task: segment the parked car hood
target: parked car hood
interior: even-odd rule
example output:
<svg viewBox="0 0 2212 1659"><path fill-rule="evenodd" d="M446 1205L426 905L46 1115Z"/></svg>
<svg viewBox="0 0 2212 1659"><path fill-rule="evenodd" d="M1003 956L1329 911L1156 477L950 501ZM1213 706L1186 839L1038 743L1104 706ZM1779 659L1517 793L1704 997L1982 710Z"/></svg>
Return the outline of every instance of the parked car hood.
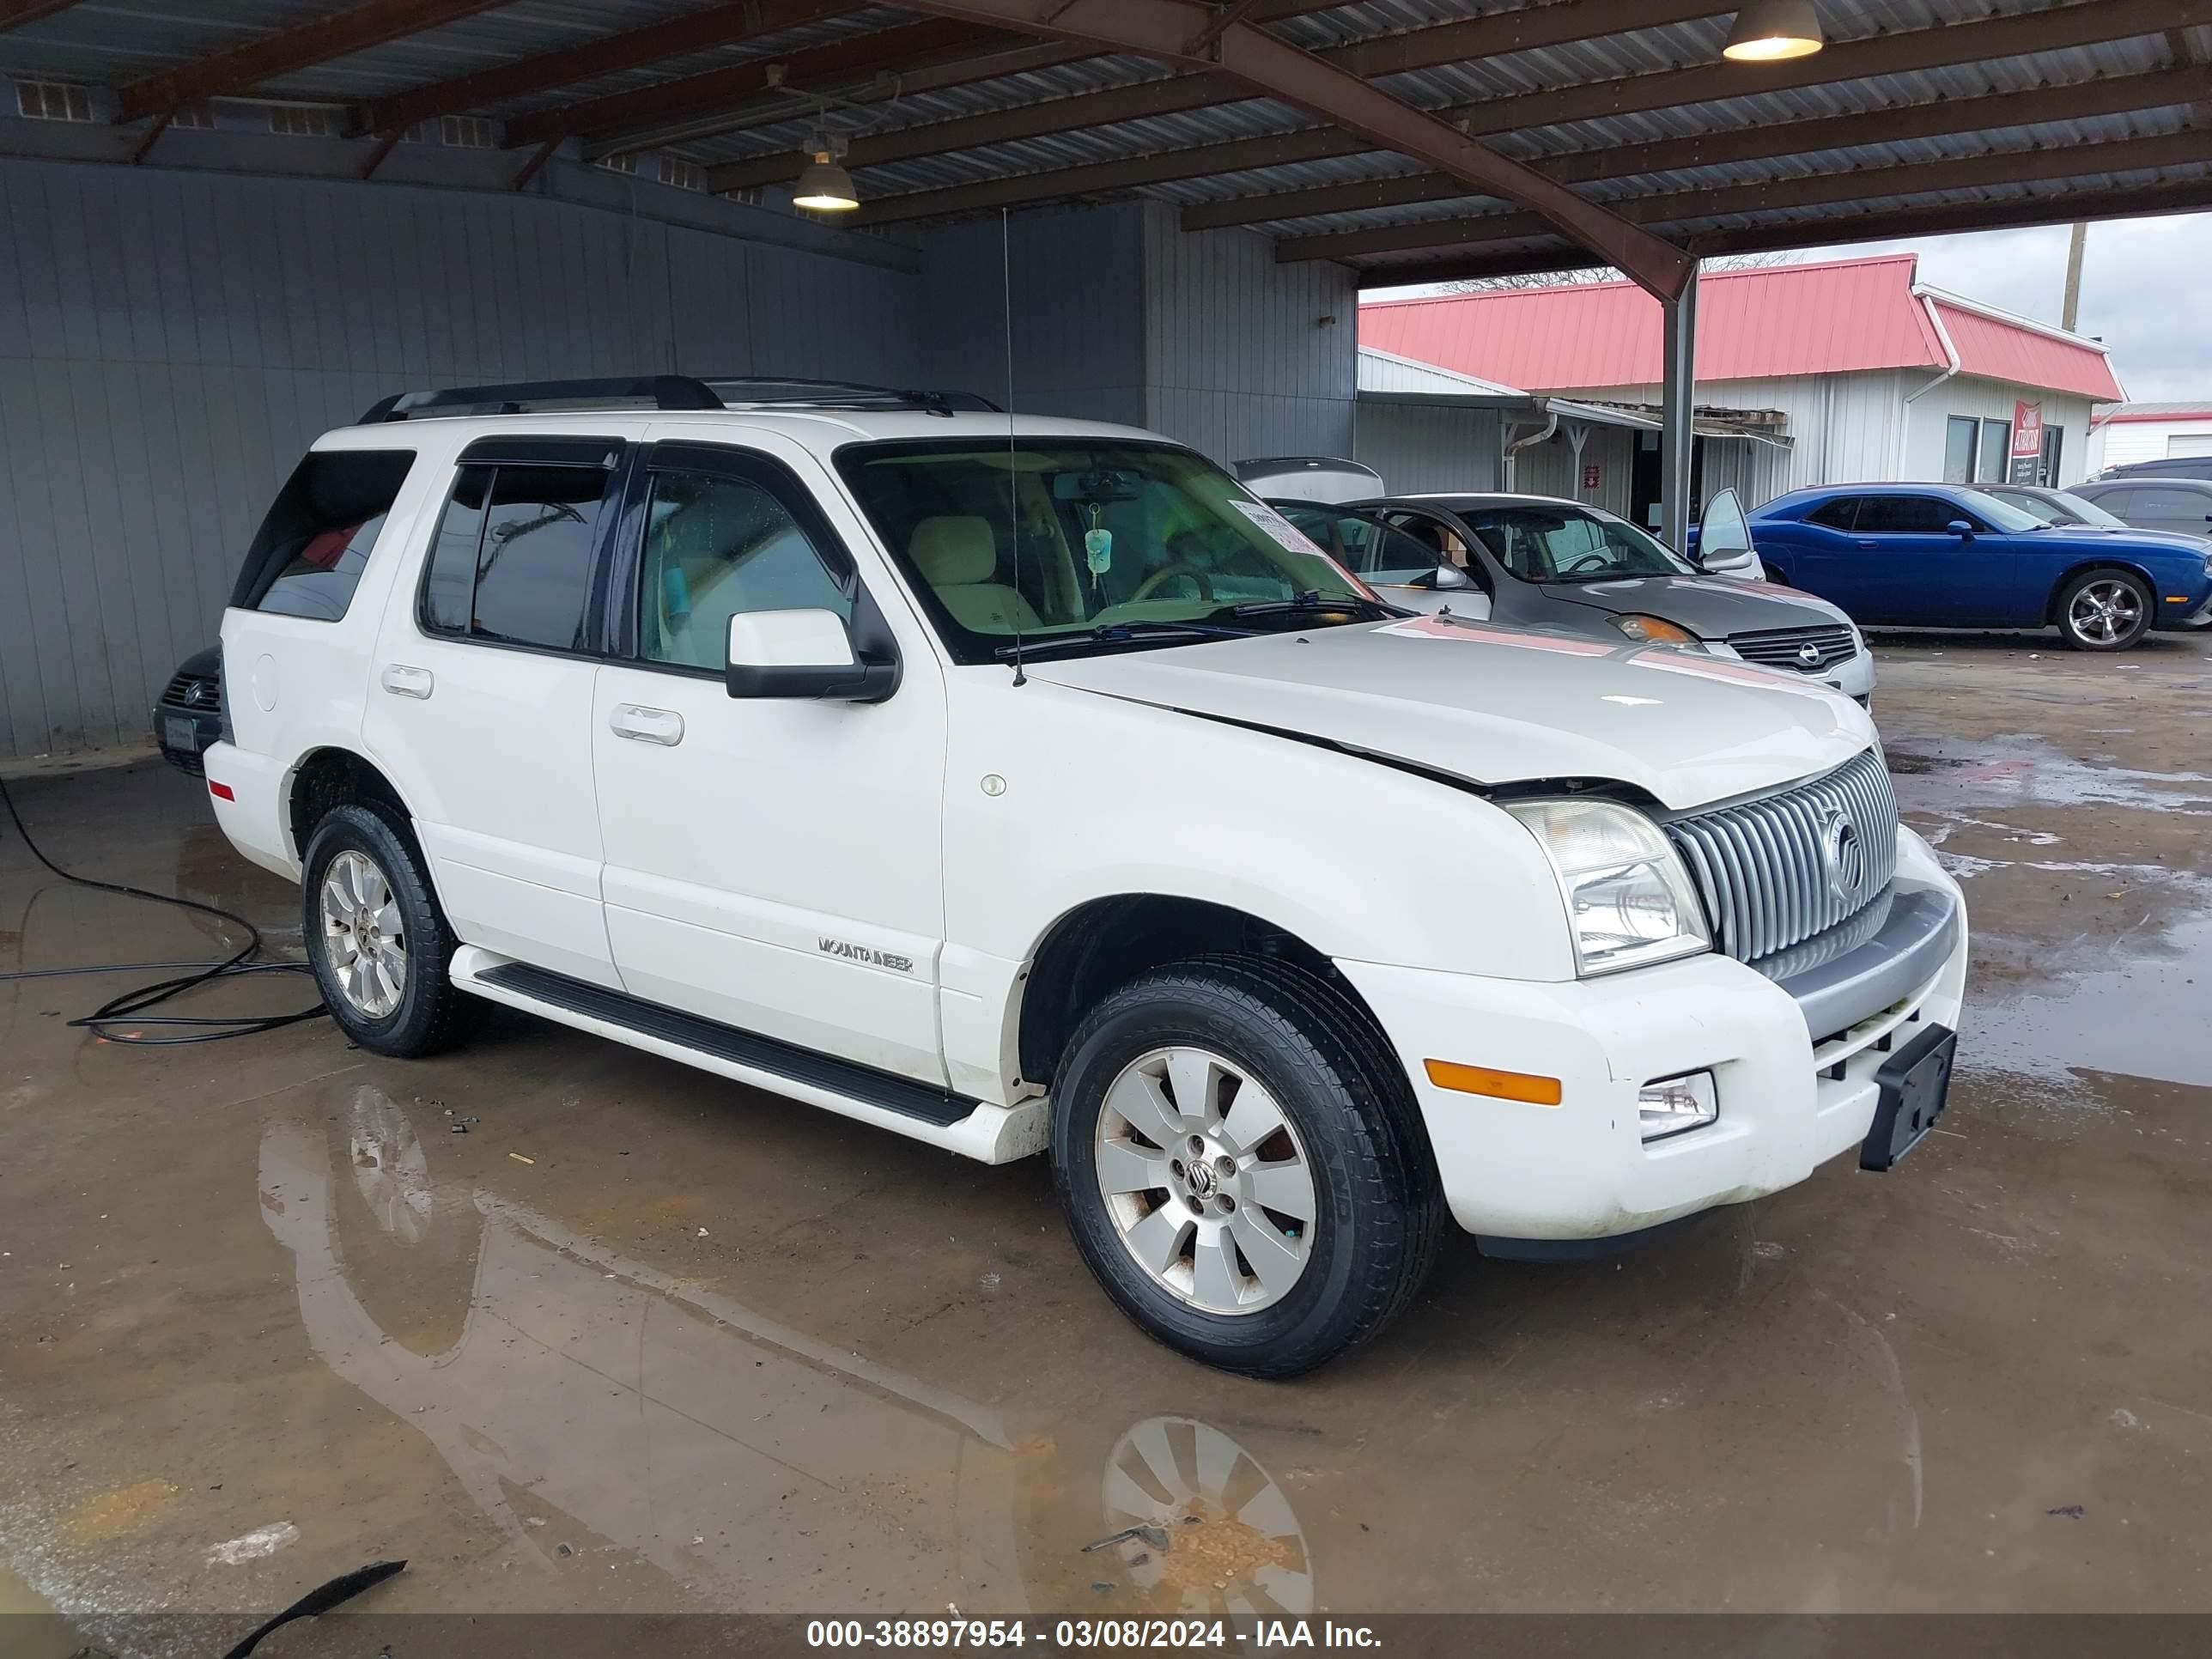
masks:
<svg viewBox="0 0 2212 1659"><path fill-rule="evenodd" d="M1655 615L1688 629L1702 639L1718 640L1736 633L1816 626L1849 621L1845 611L1807 592L1771 583L1723 578L1662 575L1583 583L1551 583L1541 587L1547 597L1619 614L1637 613Z"/></svg>
<svg viewBox="0 0 2212 1659"><path fill-rule="evenodd" d="M1449 617L1418 617L1386 623L1347 626L1034 664L1028 674L1061 685L1328 742L1491 785L1542 779L1602 778L1633 784L1675 810L1772 787L1830 769L1867 747L1875 736L1869 717L1849 699L1802 678L1671 647L1619 644Z"/></svg>

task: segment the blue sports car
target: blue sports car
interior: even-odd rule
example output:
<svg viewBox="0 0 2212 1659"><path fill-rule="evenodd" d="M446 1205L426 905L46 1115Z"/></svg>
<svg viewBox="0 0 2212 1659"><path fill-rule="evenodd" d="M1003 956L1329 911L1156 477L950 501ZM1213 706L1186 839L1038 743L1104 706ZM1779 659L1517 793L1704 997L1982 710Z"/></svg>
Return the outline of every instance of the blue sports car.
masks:
<svg viewBox="0 0 2212 1659"><path fill-rule="evenodd" d="M2069 646L2094 652L2124 649L2152 628L2185 627L2212 611L2212 557L2195 538L2143 532L2093 530L2047 523L1986 493L1965 486L1902 483L1828 486L1791 492L1769 501L1748 515L1755 549L1773 580L1830 600L1863 625L1984 629L2057 628Z"/></svg>

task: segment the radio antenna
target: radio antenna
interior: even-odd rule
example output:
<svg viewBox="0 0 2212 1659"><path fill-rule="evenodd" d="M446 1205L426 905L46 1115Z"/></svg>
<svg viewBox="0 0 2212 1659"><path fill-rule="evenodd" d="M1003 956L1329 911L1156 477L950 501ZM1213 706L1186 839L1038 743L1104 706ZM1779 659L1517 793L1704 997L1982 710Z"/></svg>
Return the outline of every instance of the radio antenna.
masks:
<svg viewBox="0 0 2212 1659"><path fill-rule="evenodd" d="M1015 384L1011 283L1010 210L1001 206L1002 284L1008 461L1007 496L1014 603L1010 612L1013 635L1014 685L1026 684L1019 616L1022 597L1019 583L1019 547L1020 542L1016 445L1014 433Z"/></svg>

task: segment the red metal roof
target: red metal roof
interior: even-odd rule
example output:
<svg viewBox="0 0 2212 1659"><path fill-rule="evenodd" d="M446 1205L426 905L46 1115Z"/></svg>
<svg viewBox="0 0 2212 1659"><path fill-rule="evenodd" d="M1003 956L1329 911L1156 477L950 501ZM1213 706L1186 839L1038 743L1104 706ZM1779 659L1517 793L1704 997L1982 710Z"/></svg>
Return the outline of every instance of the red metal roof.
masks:
<svg viewBox="0 0 2212 1659"><path fill-rule="evenodd" d="M1700 380L1730 380L1906 368L1943 368L1949 361L1916 287L1917 256L1902 254L1708 275L1700 281L1696 373ZM1652 385L1662 380L1661 315L1657 301L1632 283L1620 282L1370 303L1360 307L1359 343L1539 392ZM1935 299L1965 373L2110 401L2123 396L2104 354L2094 347Z"/></svg>

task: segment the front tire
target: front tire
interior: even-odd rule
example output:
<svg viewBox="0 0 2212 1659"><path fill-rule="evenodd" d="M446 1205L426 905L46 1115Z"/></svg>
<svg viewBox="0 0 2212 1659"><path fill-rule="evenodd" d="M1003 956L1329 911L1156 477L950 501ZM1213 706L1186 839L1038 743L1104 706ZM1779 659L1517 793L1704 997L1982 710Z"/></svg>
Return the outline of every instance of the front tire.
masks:
<svg viewBox="0 0 2212 1659"><path fill-rule="evenodd" d="M351 802L334 808L318 824L303 858L304 936L308 958L332 1018L352 1042L378 1054L410 1059L453 1048L471 1031L483 1005L451 985L447 969L457 942L435 900L418 853L385 811Z"/></svg>
<svg viewBox="0 0 2212 1659"><path fill-rule="evenodd" d="M1150 1336L1198 1360L1249 1376L1283 1378L1309 1370L1382 1330L1414 1297L1432 1265L1446 1222L1431 1160L1410 1091L1395 1058L1362 1011L1318 975L1268 959L1205 957L1152 970L1112 993L1073 1037L1055 1086L1053 1140L1056 1190L1079 1252L1111 1299Z"/></svg>
<svg viewBox="0 0 2212 1659"><path fill-rule="evenodd" d="M2069 582L2060 594L2057 607L2058 627L2067 643L2075 649L2103 653L2124 649L2137 641L2150 627L2154 598L2142 579L2130 571L2110 568L2087 570Z"/></svg>

